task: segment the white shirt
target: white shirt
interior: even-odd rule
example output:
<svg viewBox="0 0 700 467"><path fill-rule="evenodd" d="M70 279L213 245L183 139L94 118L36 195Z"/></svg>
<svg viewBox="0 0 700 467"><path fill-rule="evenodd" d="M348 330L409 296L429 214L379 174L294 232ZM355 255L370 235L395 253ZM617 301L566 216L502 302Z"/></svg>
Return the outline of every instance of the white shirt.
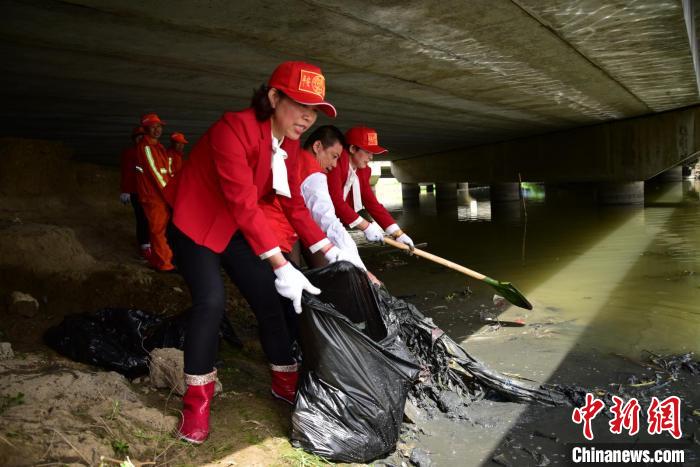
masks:
<svg viewBox="0 0 700 467"><path fill-rule="evenodd" d="M356 173L357 168L353 168L350 164L348 173L348 177L344 186L343 193L343 199L346 200L351 189L352 190L353 196L353 207L355 212L359 212L363 207L361 195L359 178Z"/></svg>
<svg viewBox="0 0 700 467"><path fill-rule="evenodd" d="M336 215L331 198L329 193L326 175L317 172L308 176L301 184L301 192L306 205L315 221L333 244L356 259L353 263L357 266L367 270L360 258L357 246L343 226L341 222Z"/></svg>
<svg viewBox="0 0 700 467"><path fill-rule="evenodd" d="M271 165L273 180L272 185L277 194L290 198L291 198L291 192L288 183L288 179L285 160L288 156L285 150L280 147L284 139L278 140L273 134L272 139L272 156Z"/></svg>

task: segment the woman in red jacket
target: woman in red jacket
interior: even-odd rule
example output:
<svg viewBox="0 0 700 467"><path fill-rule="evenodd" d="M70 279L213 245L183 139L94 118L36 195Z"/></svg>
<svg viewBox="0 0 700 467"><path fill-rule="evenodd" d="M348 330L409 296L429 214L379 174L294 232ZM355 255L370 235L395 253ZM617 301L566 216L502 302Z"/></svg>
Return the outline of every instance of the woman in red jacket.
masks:
<svg viewBox="0 0 700 467"><path fill-rule="evenodd" d="M300 193L297 167L300 136L315 123L317 109L335 118L336 109L325 100L325 81L320 69L304 62L284 62L274 71L268 83L254 93L251 108L238 112L227 112L215 122L193 148L188 161L166 191L173 210L173 227L170 238L175 250L177 266L189 287L193 303L184 346L186 393L183 399L183 419L178 435L189 442L200 443L207 439L209 428L209 406L213 395L216 370L213 366L218 349L218 330L225 308L225 293L220 268L225 270L250 305L257 318L262 346L271 367L273 395L292 404L295 397L298 365L292 354L295 314L301 312L301 292L320 293L302 274L289 263L281 253L276 236L258 205L260 199L274 192L293 227L311 253L322 250L330 263L344 258L341 250L332 245L310 216Z"/></svg>
<svg viewBox="0 0 700 467"><path fill-rule="evenodd" d="M374 155L388 152L378 142L378 136L376 130L362 126L356 126L345 132L346 148L341 155L335 169L329 173L327 179L329 192L337 215L342 222L350 228L358 228L362 230L367 240L373 242L382 242L385 234L393 237L413 250L414 246L412 239L404 233L386 209L377 199L370 185L371 169L368 164L372 161ZM357 213L364 207L376 221L370 223Z"/></svg>

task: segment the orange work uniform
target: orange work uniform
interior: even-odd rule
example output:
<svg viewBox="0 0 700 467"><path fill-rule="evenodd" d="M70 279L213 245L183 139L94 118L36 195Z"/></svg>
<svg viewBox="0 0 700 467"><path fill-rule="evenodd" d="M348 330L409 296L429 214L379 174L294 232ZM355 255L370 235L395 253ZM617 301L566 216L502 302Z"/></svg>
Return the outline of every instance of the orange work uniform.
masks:
<svg viewBox="0 0 700 467"><path fill-rule="evenodd" d="M163 190L173 176L172 160L168 155L165 148L156 140L146 134L138 145L137 166L137 187L139 198L148 220L151 245L153 253L149 261L154 268L163 271L173 270L172 257L172 252L166 240L166 230L170 217L170 209L163 196Z"/></svg>
<svg viewBox="0 0 700 467"><path fill-rule="evenodd" d="M175 175L175 174L179 172L183 162L183 154L177 151L172 147L167 149L167 153L169 166L171 177Z"/></svg>

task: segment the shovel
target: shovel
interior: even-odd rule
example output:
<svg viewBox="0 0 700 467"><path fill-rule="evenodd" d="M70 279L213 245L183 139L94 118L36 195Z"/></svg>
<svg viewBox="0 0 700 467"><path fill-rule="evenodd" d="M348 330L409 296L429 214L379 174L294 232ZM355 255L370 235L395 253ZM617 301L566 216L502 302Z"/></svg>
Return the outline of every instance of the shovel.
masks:
<svg viewBox="0 0 700 467"><path fill-rule="evenodd" d="M516 306L530 310L532 309L532 305L526 298L514 285L509 282L502 282L491 278L453 262L414 247L411 253L419 256L457 271L484 282L491 286L502 296L511 303ZM384 237L385 244L404 250L410 250L408 246L389 237Z"/></svg>

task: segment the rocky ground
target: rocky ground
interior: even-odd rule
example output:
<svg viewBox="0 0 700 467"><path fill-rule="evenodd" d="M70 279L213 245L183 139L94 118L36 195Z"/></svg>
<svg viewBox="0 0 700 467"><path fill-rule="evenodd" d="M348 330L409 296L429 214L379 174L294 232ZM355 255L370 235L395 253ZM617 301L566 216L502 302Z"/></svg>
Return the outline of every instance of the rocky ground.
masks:
<svg viewBox="0 0 700 467"><path fill-rule="evenodd" d="M269 397L269 375L257 340L253 315L231 285L227 312L244 344L240 350L223 343L218 366L224 389L213 406L211 440L196 448L171 438L181 404L180 397L166 389L153 389L147 377L130 381L121 375L65 359L42 344L44 330L61 322L66 315L109 307L137 308L164 315L178 314L188 307L189 298L185 284L177 274L159 274L148 269L137 253L131 208L118 203L118 168L72 162L70 150L59 143L0 138L0 342L4 342L0 358L0 465L98 465L102 459L106 466L129 457L135 465L199 465L225 458L228 465L295 465L314 462L313 457L292 448L288 441L290 407Z"/></svg>

